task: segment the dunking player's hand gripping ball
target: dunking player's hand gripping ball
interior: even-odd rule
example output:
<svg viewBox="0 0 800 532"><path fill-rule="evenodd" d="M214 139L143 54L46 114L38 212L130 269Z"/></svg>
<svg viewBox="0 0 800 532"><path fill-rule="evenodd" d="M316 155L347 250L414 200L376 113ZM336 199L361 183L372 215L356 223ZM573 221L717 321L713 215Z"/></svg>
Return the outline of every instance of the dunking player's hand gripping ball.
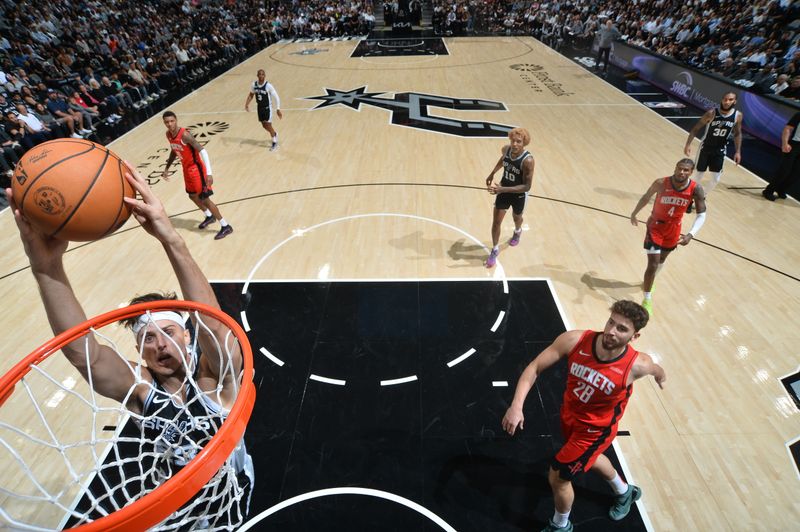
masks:
<svg viewBox="0 0 800 532"><path fill-rule="evenodd" d="M120 158L105 147L87 140L67 138L46 142L34 147L25 153L16 167L12 179L13 197L22 215L38 230L47 236L73 241L90 241L102 238L112 233L126 222L133 209L123 201L123 197L135 197L135 192L124 176L125 166Z"/></svg>

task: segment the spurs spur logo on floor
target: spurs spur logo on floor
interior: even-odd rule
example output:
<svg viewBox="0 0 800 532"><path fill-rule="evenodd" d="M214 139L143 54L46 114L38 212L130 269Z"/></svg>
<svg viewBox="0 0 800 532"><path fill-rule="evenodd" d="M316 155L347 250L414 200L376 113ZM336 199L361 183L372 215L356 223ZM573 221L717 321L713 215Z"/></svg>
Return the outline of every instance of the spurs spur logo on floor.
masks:
<svg viewBox="0 0 800 532"><path fill-rule="evenodd" d="M209 137L222 133L231 127L228 123L221 121L207 121L191 125L186 128L197 140Z"/></svg>
<svg viewBox="0 0 800 532"><path fill-rule="evenodd" d="M434 107L459 111L507 111L506 105L501 102L470 98L460 98L411 92L395 93L393 98L379 97L383 92L366 93L367 86L347 91L324 88L327 94L303 98L309 100L322 100L313 110L340 105L359 111L362 104L381 108L392 112L391 124L462 137L505 137L514 126L481 121L462 120L429 115L429 108Z"/></svg>
<svg viewBox="0 0 800 532"><path fill-rule="evenodd" d="M563 88L562 84L552 79L549 73L545 70L543 66L534 64L513 64L508 67L518 72L521 78L529 88L536 92L543 92L543 88L547 89L556 96L570 96L575 94Z"/></svg>
<svg viewBox="0 0 800 532"><path fill-rule="evenodd" d="M291 52L291 55L303 55L301 56L310 55L315 55L323 52L327 52L328 50L329 49L315 48L308 48L310 49L306 49L295 52Z"/></svg>
<svg viewBox="0 0 800 532"><path fill-rule="evenodd" d="M530 72L539 71L544 69L544 67L540 65L530 64L514 64L509 67L519 71L526 71Z"/></svg>
<svg viewBox="0 0 800 532"><path fill-rule="evenodd" d="M162 176L170 150L164 138L164 147L157 149L154 154L150 155L136 166L137 170L144 176L150 186L153 186L161 180ZM186 126L187 129L201 146L205 147L213 136L222 134L230 128L230 124L223 121L204 121ZM180 163L172 165L168 173L170 177L180 170Z"/></svg>

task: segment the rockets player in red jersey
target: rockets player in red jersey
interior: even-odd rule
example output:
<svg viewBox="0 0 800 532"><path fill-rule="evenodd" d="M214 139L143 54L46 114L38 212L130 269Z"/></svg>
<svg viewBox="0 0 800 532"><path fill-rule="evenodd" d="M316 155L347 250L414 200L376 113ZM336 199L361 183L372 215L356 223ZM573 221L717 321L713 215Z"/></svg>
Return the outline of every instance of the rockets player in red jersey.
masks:
<svg viewBox="0 0 800 532"><path fill-rule="evenodd" d="M686 246L697 233L705 222L706 214L705 193L701 185L690 178L695 168L694 160L684 158L677 162L673 176L656 179L640 199L630 216L631 225L638 226L637 214L650 200L654 194L656 197L652 212L647 222L647 229L644 245L648 259L643 282L644 298L641 305L652 315L652 294L655 277L662 267L670 253L679 245ZM692 201L696 204L696 217L690 230L685 234L681 234L681 225L682 219Z"/></svg>
<svg viewBox="0 0 800 532"><path fill-rule="evenodd" d="M512 402L502 420L502 428L513 437L517 428L524 430L523 406L525 399L540 373L566 356L568 374L561 412L561 426L565 442L551 462L548 478L554 495L555 509L554 515L543 532L568 532L574 529L568 518L575 498L571 479L578 474L592 470L600 474L609 484L615 493L614 502L608 513L612 520L620 520L628 514L633 503L641 497L641 489L622 480L610 461L603 453L611 444L617 432L618 425L632 392L633 380L652 375L661 388L666 379L665 371L648 355L637 351L628 343L639 336L639 331L648 323L649 315L643 307L632 301L622 300L611 306L611 314L602 332L587 330L574 330L563 333L527 366L518 381Z"/></svg>
<svg viewBox="0 0 800 532"><path fill-rule="evenodd" d="M232 233L233 229L222 216L218 208L210 198L213 193L213 181L211 165L207 152L187 130L178 126L176 114L171 111L165 111L162 116L163 121L167 129L166 135L171 149L162 177L165 181L169 180L168 170L176 157L180 157L184 175L185 189L189 197L205 215L205 219L199 224L198 229L204 229L216 220L220 221L221 227L215 236L217 240L221 239Z"/></svg>

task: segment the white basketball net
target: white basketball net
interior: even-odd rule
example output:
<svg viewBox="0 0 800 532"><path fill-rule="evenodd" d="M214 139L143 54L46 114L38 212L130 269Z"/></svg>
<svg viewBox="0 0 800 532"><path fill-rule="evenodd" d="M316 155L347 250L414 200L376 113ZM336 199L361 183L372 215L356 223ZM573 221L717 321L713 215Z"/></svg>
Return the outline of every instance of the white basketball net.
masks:
<svg viewBox="0 0 800 532"><path fill-rule="evenodd" d="M193 458L216 432L228 412L219 410L221 386L211 392L191 394L184 403L177 397L158 390L141 377L143 341L139 345L136 369L131 368L136 382L127 395L140 385L149 386L154 393L153 407L159 409L148 416L133 414L118 403L101 396L92 389L93 376L90 372L88 384L60 353L55 353L30 371L17 385L14 392L0 410L0 529L49 530L80 526L114 512L156 489ZM153 530L229 530L237 528L246 516L252 480L252 465L241 443L200 492ZM117 347L114 337L123 345L134 344L130 331L118 325L109 325L99 330L91 329L79 340L90 346L88 338L92 333L99 343L109 346L124 360L132 360ZM238 339L230 331L224 345L217 345L217 352L202 355L221 357L221 382L224 375L234 376L238 394L242 374L234 374L230 354ZM193 375L194 357L190 354L184 362L187 377L183 386L199 389ZM196 327L210 332L198 312L194 312ZM188 350L197 353L196 334Z"/></svg>

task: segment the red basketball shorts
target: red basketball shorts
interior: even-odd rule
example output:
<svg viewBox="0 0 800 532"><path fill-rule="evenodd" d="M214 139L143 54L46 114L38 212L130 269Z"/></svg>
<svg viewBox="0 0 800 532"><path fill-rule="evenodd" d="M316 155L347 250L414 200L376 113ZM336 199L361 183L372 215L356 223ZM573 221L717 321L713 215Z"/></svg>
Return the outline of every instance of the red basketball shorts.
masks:
<svg viewBox="0 0 800 532"><path fill-rule="evenodd" d="M209 186L206 177L205 167L199 162L188 165L184 165L183 169L186 194L198 194L202 199L213 194L212 187Z"/></svg>
<svg viewBox="0 0 800 532"><path fill-rule="evenodd" d="M559 476L564 480L570 480L578 474L588 471L596 461L599 456L610 446L617 433L618 424L608 427L598 427L585 424L570 417L561 417L562 432L565 439L565 443L552 460L551 466L559 472Z"/></svg>
<svg viewBox="0 0 800 532"><path fill-rule="evenodd" d="M644 244L644 248L650 251L654 251L661 250L670 251L676 248L680 239L681 227L681 223L667 223L656 221L650 221L647 225L647 231Z"/></svg>

